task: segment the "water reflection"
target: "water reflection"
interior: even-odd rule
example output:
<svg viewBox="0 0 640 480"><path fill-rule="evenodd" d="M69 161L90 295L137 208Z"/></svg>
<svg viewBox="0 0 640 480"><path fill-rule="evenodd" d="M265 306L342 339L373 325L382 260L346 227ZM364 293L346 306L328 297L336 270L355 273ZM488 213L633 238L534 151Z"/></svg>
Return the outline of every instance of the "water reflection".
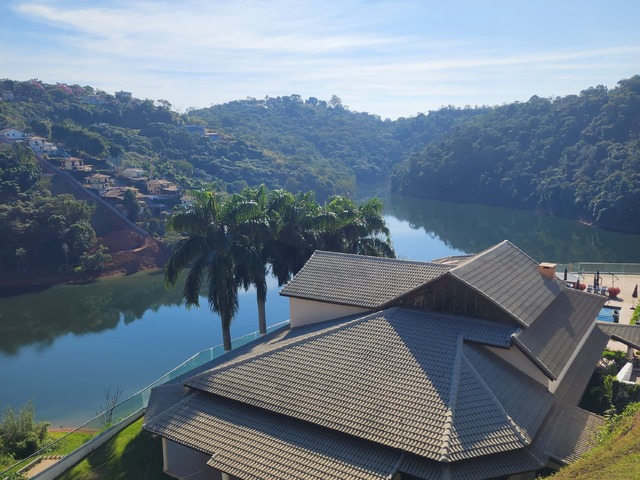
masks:
<svg viewBox="0 0 640 480"><path fill-rule="evenodd" d="M532 212L480 205L463 204L405 197L386 197L386 213L408 222L414 229L423 228L428 235L435 235L451 249L471 253L476 253L503 240L508 239L536 260L563 263L583 261L640 263L640 235L631 235L607 231L581 224L575 221L556 218Z"/></svg>
<svg viewBox="0 0 640 480"><path fill-rule="evenodd" d="M161 306L179 305L182 301L180 288L165 290L162 271L140 273L134 276L102 279L98 282L84 285L59 285L40 292L4 298L0 298L0 351L9 355L15 354L24 346L35 344L40 348L50 346L57 337L70 333L80 336L116 328L121 319L128 324L140 319L147 310L157 311Z"/></svg>

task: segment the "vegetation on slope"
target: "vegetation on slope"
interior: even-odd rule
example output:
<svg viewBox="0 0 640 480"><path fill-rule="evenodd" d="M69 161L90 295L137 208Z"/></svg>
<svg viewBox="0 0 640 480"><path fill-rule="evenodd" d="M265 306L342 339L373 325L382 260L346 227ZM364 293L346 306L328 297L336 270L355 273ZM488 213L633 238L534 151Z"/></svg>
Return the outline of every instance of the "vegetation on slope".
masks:
<svg viewBox="0 0 640 480"><path fill-rule="evenodd" d="M92 208L87 202L77 200L71 195L52 196L49 181L45 178L31 150L19 144L11 146L0 143L0 284L5 276L14 276L29 271L33 274L43 274L100 268L93 262L96 252L96 234L90 223Z"/></svg>
<svg viewBox="0 0 640 480"><path fill-rule="evenodd" d="M491 112L474 118L450 131L441 138L428 144L424 150L412 156L394 176L393 188L403 194L450 200L535 209L559 216L581 219L603 227L634 232L640 232L640 75L620 82L617 88L609 90L601 86L585 90L578 94L549 100L533 96L527 103L515 103L494 108Z"/></svg>
<svg viewBox="0 0 640 480"><path fill-rule="evenodd" d="M47 85L35 80L24 82L0 80L0 92L13 94L11 101L0 101L0 128L13 127L49 138L64 145L68 153L91 159L98 168L142 167L150 177L162 177L188 189L210 188L211 183L232 193L264 182L270 189L284 188L295 193L313 190L321 201L334 194L353 194L358 185L387 180L399 164L393 179L393 188L401 194L533 209L564 217L580 219L606 228L634 232L640 232L640 76L634 76L610 90L602 86L586 89L578 95L546 99L535 96L528 101L495 107L457 108L450 107L393 121L366 113L352 112L335 96L326 101L311 97L305 100L298 95L240 100L180 114L172 110L169 102L117 98L88 86Z"/></svg>
<svg viewBox="0 0 640 480"><path fill-rule="evenodd" d="M640 478L640 403L629 405L623 414L618 415L612 418L598 440L596 447L574 463L564 468L559 472L551 477L554 480L568 480L572 479L591 480L613 479L620 480L635 480Z"/></svg>

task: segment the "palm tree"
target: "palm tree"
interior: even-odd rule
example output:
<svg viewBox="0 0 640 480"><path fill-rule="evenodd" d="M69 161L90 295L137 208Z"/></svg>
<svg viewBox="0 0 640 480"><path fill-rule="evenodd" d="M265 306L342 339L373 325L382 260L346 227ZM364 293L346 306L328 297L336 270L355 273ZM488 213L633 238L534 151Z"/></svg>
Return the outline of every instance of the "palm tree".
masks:
<svg viewBox="0 0 640 480"><path fill-rule="evenodd" d="M221 319L224 350L231 350L230 324L238 309L238 283L237 272L241 265L250 265L258 256L256 248L247 241L247 234L251 229L251 224L260 214L260 208L255 202L251 202L239 195L234 195L222 201L217 200L212 192L197 194L194 206L187 210L174 214L167 222L167 229L183 234L165 268L165 283L169 286L175 286L182 270L189 269L183 289L183 297L187 306L199 306L199 297L203 279L206 280L208 301L211 311L219 314Z"/></svg>
<svg viewBox="0 0 640 480"><path fill-rule="evenodd" d="M278 280L278 285L283 285L302 268L311 255L319 247L320 233L325 229L330 228L335 225L335 216L322 210L315 200L313 192L295 194L282 190L273 191L269 201L269 214L277 231L268 250L268 254L274 275Z"/></svg>
<svg viewBox="0 0 640 480"><path fill-rule="evenodd" d="M333 251L374 256L395 257L395 253L391 244L390 233L382 215L383 204L379 199L375 198L368 200L359 207L351 200L341 196L334 196L325 206L325 210L330 214L335 216L336 221L333 227L322 232L320 245L323 249Z"/></svg>
<svg viewBox="0 0 640 480"><path fill-rule="evenodd" d="M240 194L247 199L255 203L260 208L260 216L252 221L248 235L256 251L256 255L246 258L245 263L238 262L236 273L239 283L247 290L252 283L256 288L258 312L259 333L262 335L266 334L266 315L267 281L269 259L267 253L276 230L268 210L268 190L263 183L257 188L246 187Z"/></svg>
<svg viewBox="0 0 640 480"><path fill-rule="evenodd" d="M256 287L259 327L260 334L266 334L266 317L267 279L270 267L280 286L287 282L302 266L315 250L317 233L315 226L322 220L322 215L311 193L295 196L289 192L282 190L268 191L265 185L255 188L247 187L240 193L248 200L256 203L261 209L260 219L254 220L250 234L250 240L256 249L257 258L250 258L248 263L239 263L236 275L240 285L247 289L251 284Z"/></svg>

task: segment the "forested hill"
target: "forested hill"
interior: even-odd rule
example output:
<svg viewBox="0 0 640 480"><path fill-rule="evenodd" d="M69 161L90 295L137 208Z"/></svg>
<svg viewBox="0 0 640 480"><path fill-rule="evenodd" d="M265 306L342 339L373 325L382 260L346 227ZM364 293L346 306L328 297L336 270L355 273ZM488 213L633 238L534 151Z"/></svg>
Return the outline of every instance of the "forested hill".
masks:
<svg viewBox="0 0 640 480"><path fill-rule="evenodd" d="M327 102L313 97L304 100L298 95L240 100L189 112L187 118L190 123L202 123L241 138L249 138L263 149L278 152L288 158L293 158L311 166L316 171L323 172L340 169L360 184L389 178L394 166L411 152L422 148L430 141L438 137L455 125L489 110L488 108L466 109L446 107L426 115L422 114L409 118L401 118L395 121L383 120L377 115L350 111L336 95ZM299 183L304 183L304 179L298 178Z"/></svg>
<svg viewBox="0 0 640 480"><path fill-rule="evenodd" d="M525 103L515 103L494 108L489 112L457 126L403 163L393 177L392 188L402 194L448 200L489 204L533 209L560 216L580 219L603 227L632 232L640 232L640 76L634 76L610 90L601 86L584 90L578 95L571 95L551 100L535 96Z"/></svg>
<svg viewBox="0 0 640 480"><path fill-rule="evenodd" d="M175 112L168 102L111 95L88 86L0 80L0 129L13 128L50 139L63 146L66 153L87 159L98 169L112 173L128 167L141 167L150 178L165 178L186 189L209 188L213 185L231 192L265 183L270 189L285 188L293 192L314 190L320 202L333 194L354 194L357 186L392 178L392 187L401 194L532 209L585 221L616 230L640 232L640 76L634 76L610 90L604 87L589 88L577 95L548 99L533 96L528 102L493 107L459 108L450 107L392 121L372 114L350 111L336 95L327 101L295 95L240 100L184 113Z"/></svg>

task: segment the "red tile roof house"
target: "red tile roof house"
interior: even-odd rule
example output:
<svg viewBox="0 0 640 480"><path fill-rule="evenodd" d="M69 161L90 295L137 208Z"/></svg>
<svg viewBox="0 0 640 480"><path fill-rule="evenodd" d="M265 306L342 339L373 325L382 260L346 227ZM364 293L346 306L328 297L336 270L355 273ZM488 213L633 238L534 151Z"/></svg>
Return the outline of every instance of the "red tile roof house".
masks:
<svg viewBox="0 0 640 480"><path fill-rule="evenodd" d="M165 472L178 478L203 479L444 479L535 478L536 470L570 463L588 448L590 437L604 419L577 407L592 373L610 337L609 326L595 321L605 298L565 287L548 264L541 265L507 241L476 255L425 262L377 258L317 251L280 294L290 297L290 325L208 363L173 383L153 388L143 428L162 437ZM626 331L614 332L617 338L638 347L640 327L627 327Z"/></svg>

